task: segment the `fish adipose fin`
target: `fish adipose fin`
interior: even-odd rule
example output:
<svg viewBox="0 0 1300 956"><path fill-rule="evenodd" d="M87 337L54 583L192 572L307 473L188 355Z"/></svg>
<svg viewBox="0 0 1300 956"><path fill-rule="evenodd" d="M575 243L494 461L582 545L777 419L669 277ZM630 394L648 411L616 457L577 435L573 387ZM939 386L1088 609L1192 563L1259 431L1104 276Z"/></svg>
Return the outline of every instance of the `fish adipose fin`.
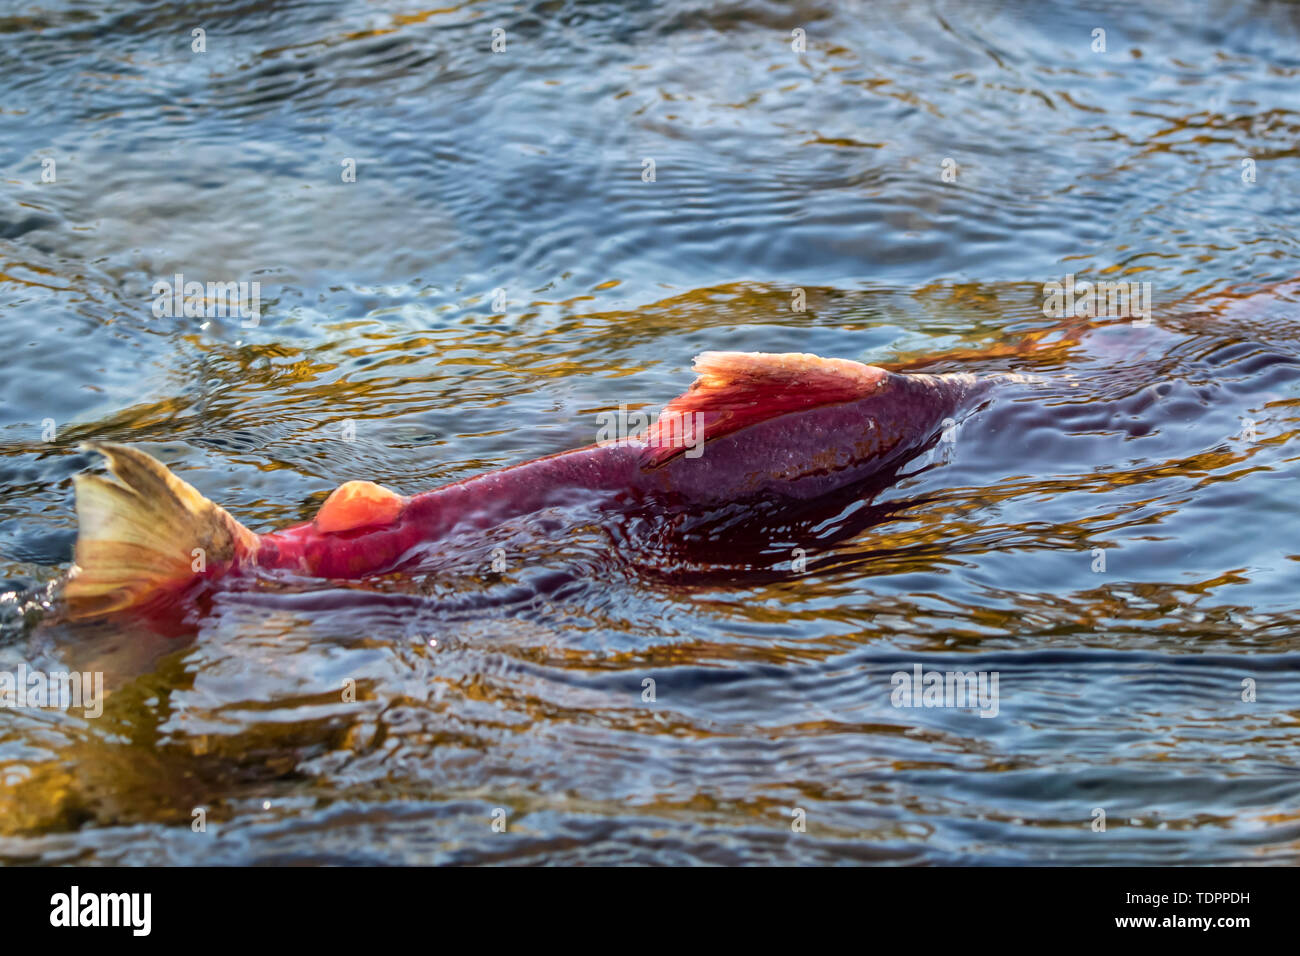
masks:
<svg viewBox="0 0 1300 956"><path fill-rule="evenodd" d="M884 385L888 373L880 368L844 359L829 359L806 353L712 352L698 354L693 365L698 377L687 392L666 405L658 419L642 437L648 448L643 463L646 467L658 466L703 442L794 411L862 399Z"/></svg>
<svg viewBox="0 0 1300 956"><path fill-rule="evenodd" d="M87 442L80 447L104 454L112 479L88 473L74 477L78 526L74 569L64 592L70 618L78 619L99 616L142 605L161 592L181 590L193 582L209 567L256 551L258 537L144 451L108 442Z"/></svg>
<svg viewBox="0 0 1300 956"><path fill-rule="evenodd" d="M369 481L348 481L334 490L323 504L314 519L315 527L322 532L339 532L368 527L390 524L399 516L404 506L404 499L395 492Z"/></svg>

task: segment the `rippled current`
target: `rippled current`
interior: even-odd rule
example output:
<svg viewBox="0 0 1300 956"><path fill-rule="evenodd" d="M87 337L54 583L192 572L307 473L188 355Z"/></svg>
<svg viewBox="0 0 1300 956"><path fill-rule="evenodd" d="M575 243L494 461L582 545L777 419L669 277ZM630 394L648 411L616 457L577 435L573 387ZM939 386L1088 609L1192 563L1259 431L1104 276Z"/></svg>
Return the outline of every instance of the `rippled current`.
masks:
<svg viewBox="0 0 1300 956"><path fill-rule="evenodd" d="M100 718L51 709L0 709L0 860L54 863L1292 863L1300 846L1300 436L1300 173L1300 6L1291 3L479 2L248 0L22 0L0 13L0 667L101 670L110 690ZM502 570L449 554L440 573L360 582L281 582L223 596L193 638L163 639L129 625L61 624L57 588L77 534L70 477L96 463L77 443L92 437L140 444L257 532L307 519L339 482L370 478L406 493L594 441L601 411L659 407L688 386L692 356L709 348L812 352L918 371L1021 372L886 489L803 513L717 526L690 561L656 567L602 528L523 521ZM203 281L260 281L262 318L154 316L152 286L178 273ZM999 711L893 706L892 674L923 670L997 672ZM1151 318L1044 314L1044 285L1067 278L1151 283Z"/></svg>

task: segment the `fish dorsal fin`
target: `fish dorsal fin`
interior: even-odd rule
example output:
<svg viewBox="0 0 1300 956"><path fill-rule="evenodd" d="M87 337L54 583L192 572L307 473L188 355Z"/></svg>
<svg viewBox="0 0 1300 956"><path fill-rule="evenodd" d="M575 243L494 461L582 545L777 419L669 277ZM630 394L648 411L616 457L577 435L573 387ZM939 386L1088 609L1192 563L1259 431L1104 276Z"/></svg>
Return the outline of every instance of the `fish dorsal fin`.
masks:
<svg viewBox="0 0 1300 956"><path fill-rule="evenodd" d="M395 492L369 481L348 481L334 490L322 505L314 520L317 529L322 532L340 532L366 527L389 524L398 517L404 507L404 499Z"/></svg>
<svg viewBox="0 0 1300 956"><path fill-rule="evenodd" d="M885 370L846 359L829 359L806 353L712 352L698 354L693 365L698 377L687 392L667 404L654 425L642 437L648 445L646 465L658 466L707 438L713 439L793 411L857 400L880 388L888 374Z"/></svg>

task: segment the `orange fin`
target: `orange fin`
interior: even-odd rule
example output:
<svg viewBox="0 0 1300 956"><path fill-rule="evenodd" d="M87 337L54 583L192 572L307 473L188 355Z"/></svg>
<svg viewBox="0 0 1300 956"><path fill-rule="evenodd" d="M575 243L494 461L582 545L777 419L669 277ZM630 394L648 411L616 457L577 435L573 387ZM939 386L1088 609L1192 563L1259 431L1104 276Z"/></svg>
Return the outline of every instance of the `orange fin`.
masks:
<svg viewBox="0 0 1300 956"><path fill-rule="evenodd" d="M365 527L389 524L397 518L404 506L404 499L395 492L369 481L348 481L334 490L323 504L314 519L316 528L322 532L341 532Z"/></svg>
<svg viewBox="0 0 1300 956"><path fill-rule="evenodd" d="M687 392L667 404L656 422L641 438L650 446L645 464L656 467L706 439L713 439L793 411L857 400L881 387L888 373L883 369L844 359L829 359L805 353L709 352L699 354L693 364L698 377Z"/></svg>
<svg viewBox="0 0 1300 956"><path fill-rule="evenodd" d="M214 562L230 561L257 551L258 537L148 454L137 449L109 442L86 442L81 447L99 452L106 458L111 479L90 473L74 476L78 525L74 568L63 593L71 619L91 618L144 604L162 592L181 589L198 578L200 568Z"/></svg>

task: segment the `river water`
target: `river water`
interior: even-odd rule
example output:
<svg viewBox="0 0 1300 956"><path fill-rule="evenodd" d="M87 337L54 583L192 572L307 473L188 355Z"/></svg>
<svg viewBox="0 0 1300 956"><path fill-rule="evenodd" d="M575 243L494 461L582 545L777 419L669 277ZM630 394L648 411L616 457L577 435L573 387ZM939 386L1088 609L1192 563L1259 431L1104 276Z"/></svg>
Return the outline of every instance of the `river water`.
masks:
<svg viewBox="0 0 1300 956"><path fill-rule="evenodd" d="M1300 849L1300 524L1295 493L1300 415L1299 285L1300 6L1288 3L686 2L378 2L31 0L0 13L0 664L104 673L103 715L34 708L0 710L0 860L54 863L1283 863ZM717 527L690 563L650 567L601 528L525 521L501 569L449 555L439 574L359 582L281 582L222 597L191 638L163 639L126 624L77 628L59 622L57 588L76 536L71 477L96 462L76 444L91 437L140 444L258 532L307 519L340 481L369 478L406 493L593 441L602 411L659 407L690 384L692 356L715 348L816 353L929 372L1020 373L877 496ZM918 668L998 676L996 715L968 707L896 707L894 675ZM155 282L260 282L260 318L155 316ZM1047 283L1149 282L1150 317L1044 311Z"/></svg>

